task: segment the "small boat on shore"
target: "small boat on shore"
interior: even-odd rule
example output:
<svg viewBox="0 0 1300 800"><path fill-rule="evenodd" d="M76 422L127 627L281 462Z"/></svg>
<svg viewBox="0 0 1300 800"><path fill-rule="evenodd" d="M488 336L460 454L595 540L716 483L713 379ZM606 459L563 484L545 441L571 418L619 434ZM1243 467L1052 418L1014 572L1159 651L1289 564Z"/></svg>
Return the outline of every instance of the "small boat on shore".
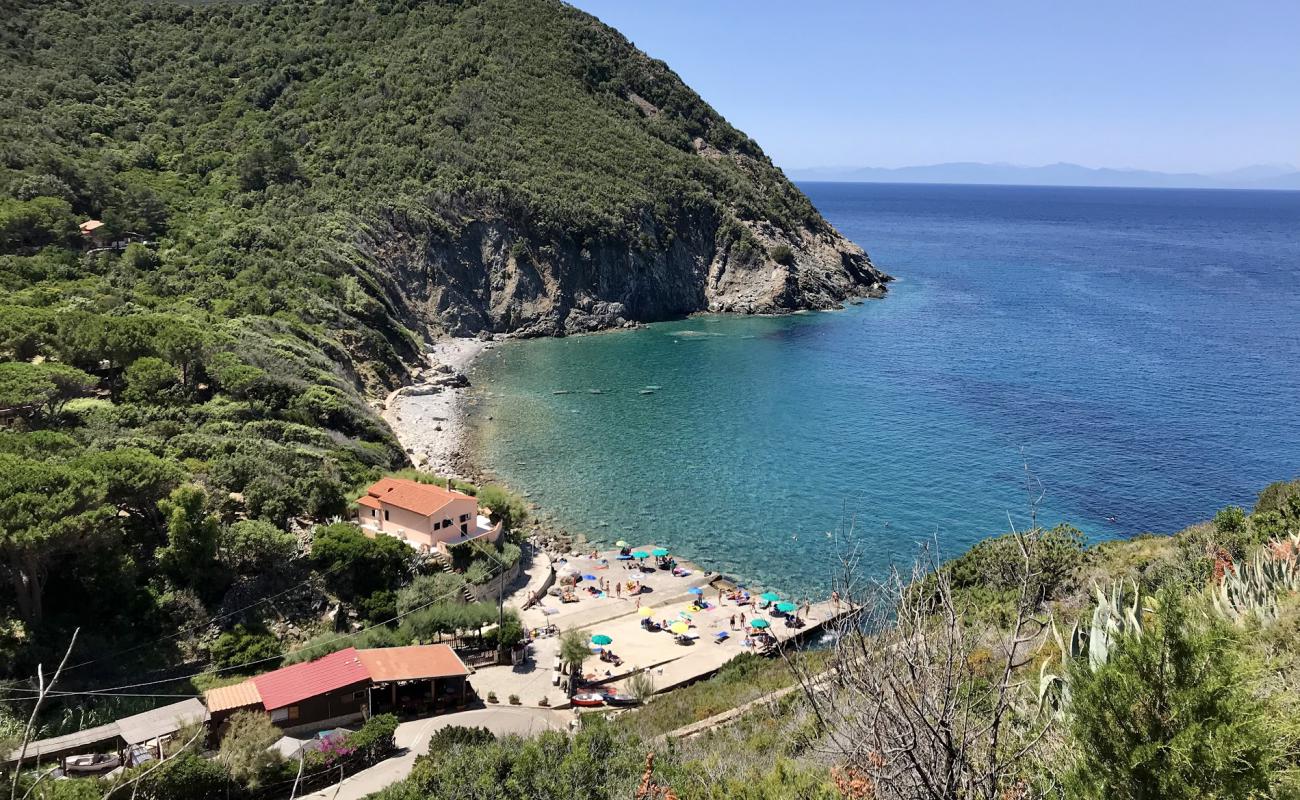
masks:
<svg viewBox="0 0 1300 800"><path fill-rule="evenodd" d="M639 705L640 701L635 696L619 693L607 693L602 696L605 703L611 706L623 707L627 707Z"/></svg>
<svg viewBox="0 0 1300 800"><path fill-rule="evenodd" d="M601 694L590 692L585 692L574 695L571 699L571 705L578 707L598 707L603 705L605 701L605 696Z"/></svg>

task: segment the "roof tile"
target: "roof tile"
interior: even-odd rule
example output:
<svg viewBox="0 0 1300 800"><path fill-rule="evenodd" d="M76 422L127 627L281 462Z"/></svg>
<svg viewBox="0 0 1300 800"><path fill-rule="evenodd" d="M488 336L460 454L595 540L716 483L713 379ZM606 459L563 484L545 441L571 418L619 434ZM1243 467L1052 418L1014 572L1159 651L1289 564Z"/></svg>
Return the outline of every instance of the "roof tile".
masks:
<svg viewBox="0 0 1300 800"><path fill-rule="evenodd" d="M429 484L424 484L406 479L386 477L379 480L368 489L367 495L376 498L386 504L407 510L422 516L429 516L455 500L474 499L471 495Z"/></svg>
<svg viewBox="0 0 1300 800"><path fill-rule="evenodd" d="M403 646L401 647L366 649L358 650L357 654L374 682L379 683L401 680L411 680L469 675L469 671L450 646L444 645Z"/></svg>
<svg viewBox="0 0 1300 800"><path fill-rule="evenodd" d="M295 704L309 698L335 691L354 684L367 682L371 676L358 658L357 649L350 647L311 662L291 665L250 679L255 685L267 711Z"/></svg>

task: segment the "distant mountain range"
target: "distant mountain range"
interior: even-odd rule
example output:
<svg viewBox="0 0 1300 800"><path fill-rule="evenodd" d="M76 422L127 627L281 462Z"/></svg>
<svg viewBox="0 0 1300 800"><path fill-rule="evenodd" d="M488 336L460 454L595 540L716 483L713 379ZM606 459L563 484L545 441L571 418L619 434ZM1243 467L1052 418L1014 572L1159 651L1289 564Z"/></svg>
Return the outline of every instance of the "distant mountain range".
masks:
<svg viewBox="0 0 1300 800"><path fill-rule="evenodd" d="M1294 165L1253 165L1230 171L1206 174L1161 172L1129 169L1091 168L1069 163L1059 163L1041 166L1023 166L1001 163L955 162L931 165L890 168L868 167L815 167L790 169L786 172L793 180L917 183L931 183L1179 188L1211 188L1300 190L1300 171Z"/></svg>

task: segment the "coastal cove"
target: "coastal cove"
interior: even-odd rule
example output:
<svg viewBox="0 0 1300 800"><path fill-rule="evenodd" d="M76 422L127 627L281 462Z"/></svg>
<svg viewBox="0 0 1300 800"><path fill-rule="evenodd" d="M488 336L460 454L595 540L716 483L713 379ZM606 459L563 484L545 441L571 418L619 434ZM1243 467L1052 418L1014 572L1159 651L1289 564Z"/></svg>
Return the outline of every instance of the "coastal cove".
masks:
<svg viewBox="0 0 1300 800"><path fill-rule="evenodd" d="M826 217L899 278L884 301L785 317L699 317L610 334L504 343L480 355L470 376L467 449L480 469L530 496L558 525L601 542L622 538L659 541L703 566L792 591L825 589L844 543L829 536L852 525L870 569L910 556L918 542L935 536L946 557L1028 518L1024 463L1043 484L1040 522L1069 521L1095 539L1177 530L1229 502L1248 504L1261 485L1295 471L1300 388L1299 195L1286 193L812 184L803 187Z"/></svg>

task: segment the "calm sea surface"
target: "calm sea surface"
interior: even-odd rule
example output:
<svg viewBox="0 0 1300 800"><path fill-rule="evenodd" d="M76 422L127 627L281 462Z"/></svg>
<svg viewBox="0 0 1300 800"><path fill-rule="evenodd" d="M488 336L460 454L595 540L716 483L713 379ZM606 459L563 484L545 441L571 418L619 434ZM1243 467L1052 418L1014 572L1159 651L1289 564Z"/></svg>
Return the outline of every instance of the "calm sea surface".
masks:
<svg viewBox="0 0 1300 800"><path fill-rule="evenodd" d="M945 556L1028 518L1024 463L1043 485L1040 521L1069 521L1096 538L1178 530L1229 503L1249 505L1263 484L1300 474L1300 193L845 184L808 184L803 187L826 217L897 279L886 299L838 311L769 318L704 317L612 334L510 343L485 354L476 366L473 419L479 460L569 528L603 541L659 542L703 565L791 592L825 587L838 547L828 534L853 520L871 569L912 556L917 542L935 536Z"/></svg>

